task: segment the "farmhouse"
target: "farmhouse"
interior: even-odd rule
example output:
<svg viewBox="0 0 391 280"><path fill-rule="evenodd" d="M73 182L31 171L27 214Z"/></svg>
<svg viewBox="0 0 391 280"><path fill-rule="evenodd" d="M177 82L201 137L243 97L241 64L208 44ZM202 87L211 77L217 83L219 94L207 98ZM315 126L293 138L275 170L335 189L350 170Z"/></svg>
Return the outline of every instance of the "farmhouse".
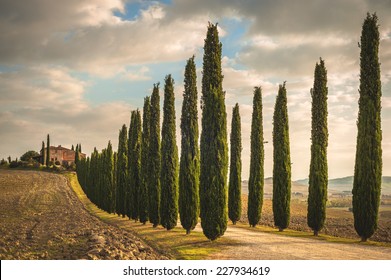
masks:
<svg viewBox="0 0 391 280"><path fill-rule="evenodd" d="M64 166L68 166L75 162L75 156L76 152L73 150L63 147L60 145L56 147L54 146L50 146L50 161L54 163L59 162L60 162L60 164ZM44 162L46 159L46 147L42 152L42 149L40 155L41 159L41 162ZM80 153L80 159L86 158L86 154L82 153ZM43 161L42 159L43 156Z"/></svg>

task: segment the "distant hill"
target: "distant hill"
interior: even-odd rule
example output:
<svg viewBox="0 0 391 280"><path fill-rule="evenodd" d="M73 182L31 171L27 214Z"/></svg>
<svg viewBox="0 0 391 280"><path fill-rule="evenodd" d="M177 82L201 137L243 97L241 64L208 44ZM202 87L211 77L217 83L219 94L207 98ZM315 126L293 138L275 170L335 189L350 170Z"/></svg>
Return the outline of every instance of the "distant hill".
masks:
<svg viewBox="0 0 391 280"><path fill-rule="evenodd" d="M347 177L331 179L328 182L328 189L329 193L351 192L353 185L353 176L349 176ZM292 182L292 193L301 193L308 196L308 183L309 185L308 179L303 179ZM391 195L391 176L383 176L382 181L382 195ZM272 190L273 181L272 177L267 177L264 181L264 190L265 196L271 196ZM248 194L248 180L244 180L246 181L242 181L242 194Z"/></svg>
<svg viewBox="0 0 391 280"><path fill-rule="evenodd" d="M347 191L351 191L353 187L353 176L349 176L347 177L332 179L328 180L328 187L329 191L335 191L340 192ZM382 179L382 194L387 195L391 195L391 176L383 176ZM308 186L308 179L309 178L295 181L295 183Z"/></svg>

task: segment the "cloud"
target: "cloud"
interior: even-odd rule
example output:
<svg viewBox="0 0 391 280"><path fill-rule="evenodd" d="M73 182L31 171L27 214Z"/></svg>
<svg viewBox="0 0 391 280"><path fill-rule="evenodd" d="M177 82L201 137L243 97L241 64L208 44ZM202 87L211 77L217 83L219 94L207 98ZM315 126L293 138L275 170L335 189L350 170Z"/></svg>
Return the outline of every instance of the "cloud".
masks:
<svg viewBox="0 0 391 280"><path fill-rule="evenodd" d="M77 71L82 71L103 77L111 77L123 71L126 65L132 65L180 60L189 57L203 45L203 40L207 18L200 16L185 20L173 20L167 23L162 22L166 12L162 5L156 4L150 6L141 12L139 17L134 20L123 20L113 14L114 10L124 11L124 4L120 1L101 1L88 1L80 4L80 1L64 1L57 5L53 6L52 1L28 1L22 9L11 2L3 5L3 13L9 12L10 16L3 16L0 21L0 39L3 43L0 47L0 63L7 64L29 64L40 63L59 64ZM15 16L11 16L15 8Z"/></svg>
<svg viewBox="0 0 391 280"><path fill-rule="evenodd" d="M127 123L131 106L120 102L110 102L93 106L86 101L83 96L89 83L72 76L67 68L59 67L49 68L43 67L21 68L12 72L0 72L0 101L1 105L0 122L0 130L2 134L2 144L0 150L0 155L5 156L10 155L20 155L30 149L39 150L41 141L45 139L47 133L52 135L52 143L67 146L81 142L86 152L92 151L93 147L103 148L110 138L115 147L117 143L117 131L123 123Z"/></svg>

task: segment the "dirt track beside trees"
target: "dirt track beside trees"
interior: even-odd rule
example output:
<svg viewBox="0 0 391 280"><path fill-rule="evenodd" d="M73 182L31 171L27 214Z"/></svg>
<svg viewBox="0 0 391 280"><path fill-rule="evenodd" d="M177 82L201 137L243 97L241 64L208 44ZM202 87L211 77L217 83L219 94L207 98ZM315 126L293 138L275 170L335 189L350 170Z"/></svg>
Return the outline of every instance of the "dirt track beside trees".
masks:
<svg viewBox="0 0 391 280"><path fill-rule="evenodd" d="M131 233L106 224L87 212L70 187L66 178L61 175L43 172L12 170L0 170L0 259L166 259Z"/></svg>

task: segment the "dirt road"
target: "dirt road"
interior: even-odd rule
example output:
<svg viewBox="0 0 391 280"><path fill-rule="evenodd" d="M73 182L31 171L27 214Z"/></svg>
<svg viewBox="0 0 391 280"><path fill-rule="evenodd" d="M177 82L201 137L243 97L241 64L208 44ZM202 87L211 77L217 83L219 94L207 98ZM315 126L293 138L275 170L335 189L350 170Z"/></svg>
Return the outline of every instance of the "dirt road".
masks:
<svg viewBox="0 0 391 280"><path fill-rule="evenodd" d="M88 213L69 186L68 182L64 176L45 172L10 170L0 170L0 259L160 259L164 258L131 233L106 224Z"/></svg>
<svg viewBox="0 0 391 280"><path fill-rule="evenodd" d="M265 233L249 228L245 228L229 225L224 237L232 239L239 243L231 246L211 256L214 259L269 259L282 260L287 259L292 260L296 259L311 260L336 260L340 259L349 260L355 260L362 259L366 260L375 259L379 259L391 260L391 247L386 247L368 246L360 244L348 244L334 243L306 238L293 237L278 235L270 233Z"/></svg>

